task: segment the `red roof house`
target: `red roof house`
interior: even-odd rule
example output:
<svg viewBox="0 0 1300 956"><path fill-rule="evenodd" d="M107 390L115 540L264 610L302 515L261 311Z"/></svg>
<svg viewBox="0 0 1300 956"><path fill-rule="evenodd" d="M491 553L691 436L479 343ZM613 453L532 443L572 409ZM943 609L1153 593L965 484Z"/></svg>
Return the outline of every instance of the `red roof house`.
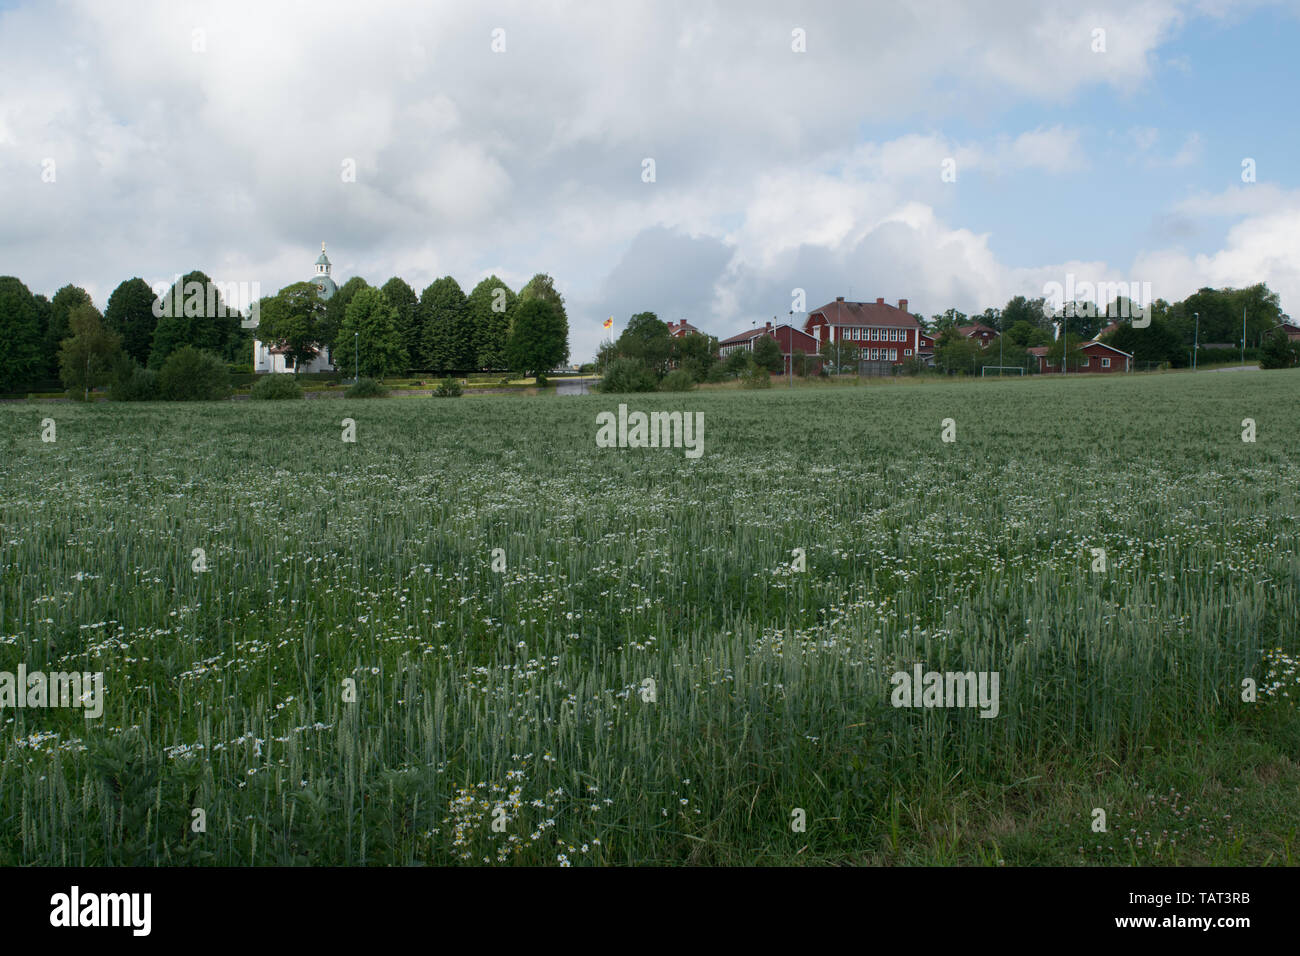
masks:
<svg viewBox="0 0 1300 956"><path fill-rule="evenodd" d="M932 362L934 339L926 334L921 324L907 309L908 299L900 299L897 307L885 303L883 296L872 303L848 302L841 296L834 301L811 311L804 323L804 330L815 338L819 346L826 342L845 342L858 348L863 361L898 364L914 356Z"/></svg>
<svg viewBox="0 0 1300 956"><path fill-rule="evenodd" d="M814 336L787 323L774 326L773 322L766 322L763 328L754 328L719 341L719 358L725 359L730 353L741 349L752 351L760 336L769 336L776 340L784 360L782 375L791 372L790 364L792 352L804 352L813 360L808 366L811 371L817 371L820 367L820 360L817 356L818 343Z"/></svg>

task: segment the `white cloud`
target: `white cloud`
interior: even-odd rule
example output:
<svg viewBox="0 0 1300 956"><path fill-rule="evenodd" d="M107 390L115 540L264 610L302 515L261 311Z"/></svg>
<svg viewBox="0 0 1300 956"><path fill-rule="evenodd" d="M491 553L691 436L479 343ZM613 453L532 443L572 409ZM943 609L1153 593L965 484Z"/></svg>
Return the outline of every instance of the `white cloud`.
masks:
<svg viewBox="0 0 1300 956"><path fill-rule="evenodd" d="M302 278L326 238L340 280L359 273L376 283L398 273L417 289L450 272L468 289L491 270L517 285L539 269L555 275L570 304L575 356L591 352L613 299L629 308L695 309L706 326L777 309L794 284L835 294L889 287L927 310L1004 301L1030 274L998 265L986 235L942 219L953 192L940 178L940 162L954 157L960 184L1019 171L1066 177L1089 168L1082 125L1067 118L1011 130L989 123L989 104L1068 108L1076 96L1099 87L1131 92L1148 79L1160 45L1183 23L1183 5L1172 0L1103 0L1083 14L1069 1L1013 0L977 9L959 0L929 0L913 5L794 7L778 2L699 4L677 0L612 5L505 3L488 9L450 2L418 7L392 0L356 4L140 3L127 7L83 0L0 12L0 257L35 289L49 293L69 280L86 286L101 304L117 283L133 275L167 278L193 268L274 288ZM941 131L954 115L984 132L954 139ZM58 160L58 183L40 183L41 158ZM864 129L915 129L863 144ZM806 29L807 53L791 52L790 32ZM1091 30L1107 30L1107 52L1091 52ZM641 161L656 159L657 182L641 182ZM507 52L489 49L495 26L506 30ZM356 161L356 183L339 178L344 159ZM191 48L195 28L205 30L205 52ZM1197 138L1179 152L1190 163L1201 145ZM635 304L624 290L642 290L652 300ZM663 263L690 275L689 289Z"/></svg>

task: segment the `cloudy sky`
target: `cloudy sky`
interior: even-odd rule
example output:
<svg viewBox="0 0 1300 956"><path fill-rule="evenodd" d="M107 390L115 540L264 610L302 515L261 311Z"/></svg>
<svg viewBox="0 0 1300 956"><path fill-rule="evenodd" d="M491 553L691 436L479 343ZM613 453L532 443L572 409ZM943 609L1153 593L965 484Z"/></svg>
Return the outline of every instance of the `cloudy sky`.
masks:
<svg viewBox="0 0 1300 956"><path fill-rule="evenodd" d="M953 0L895 2L599 2L441 3L224 1L219 3L0 0L0 271L47 295L70 281L86 288L101 308L117 283L137 274L153 284L198 267L222 281L260 282L264 294L309 276L322 239L328 242L336 279L404 277L416 290L449 273L467 290L492 271L517 288L538 270L551 273L567 300L574 360L590 358L602 335L601 322L647 309L723 337L791 310L793 289L804 289L809 309L834 298L908 300L914 312L977 311L1066 280L1150 282L1153 295L1176 301L1200 287L1268 282L1289 314L1300 315L1300 123L1296 123L1300 2Z"/></svg>

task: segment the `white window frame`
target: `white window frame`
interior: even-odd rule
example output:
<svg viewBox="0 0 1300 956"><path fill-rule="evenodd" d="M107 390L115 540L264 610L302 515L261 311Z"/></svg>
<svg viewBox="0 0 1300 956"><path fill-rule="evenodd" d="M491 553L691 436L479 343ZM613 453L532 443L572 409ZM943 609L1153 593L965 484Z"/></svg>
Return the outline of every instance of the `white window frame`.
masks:
<svg viewBox="0 0 1300 956"><path fill-rule="evenodd" d="M1101 367L1106 368L1110 368L1110 361L1109 357L1102 357L1101 362L1102 363Z"/></svg>

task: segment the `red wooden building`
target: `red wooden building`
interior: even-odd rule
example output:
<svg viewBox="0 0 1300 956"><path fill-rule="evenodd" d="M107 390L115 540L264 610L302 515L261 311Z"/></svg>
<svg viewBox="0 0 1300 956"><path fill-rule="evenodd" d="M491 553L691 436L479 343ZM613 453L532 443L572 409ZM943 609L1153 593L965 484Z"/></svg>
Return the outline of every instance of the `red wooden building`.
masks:
<svg viewBox="0 0 1300 956"><path fill-rule="evenodd" d="M997 331L981 323L955 327L957 333L974 340L982 347L987 347L990 342L998 336Z"/></svg>
<svg viewBox="0 0 1300 956"><path fill-rule="evenodd" d="M1070 373L1107 373L1132 371L1133 365L1133 356L1114 347L1092 339L1077 346L1073 351L1082 352L1083 356L1078 366L1066 369ZM1060 373L1060 366L1049 362L1047 358L1048 347L1035 347L1027 350L1038 359L1040 373Z"/></svg>
<svg viewBox="0 0 1300 956"><path fill-rule="evenodd" d="M920 322L907 309L908 299L900 299L897 307L886 304L882 296L873 303L849 302L838 296L835 301L810 312L803 328L820 344L826 342L843 342L858 347L862 361L898 364L914 356L929 363L933 361L934 339L926 334Z"/></svg>
<svg viewBox="0 0 1300 956"><path fill-rule="evenodd" d="M730 353L742 349L752 352L759 337L768 336L775 339L782 355L784 364L781 375L791 373L790 365L792 352L800 351L809 356L808 371L813 374L820 370L820 359L817 355L817 341L814 336L787 323L774 326L772 322L766 322L763 328L755 328L732 336L719 342L719 357L725 360Z"/></svg>

